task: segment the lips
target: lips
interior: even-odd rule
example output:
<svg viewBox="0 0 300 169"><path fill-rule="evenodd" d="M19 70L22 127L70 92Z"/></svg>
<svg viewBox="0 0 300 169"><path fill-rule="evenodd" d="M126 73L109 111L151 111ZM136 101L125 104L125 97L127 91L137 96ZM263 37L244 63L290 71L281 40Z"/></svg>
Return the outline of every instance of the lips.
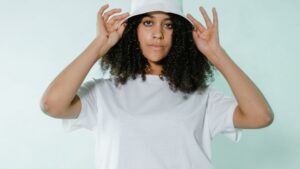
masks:
<svg viewBox="0 0 300 169"><path fill-rule="evenodd" d="M156 50L160 50L163 49L164 46L163 45L159 45L153 44L154 45L149 45L152 49Z"/></svg>

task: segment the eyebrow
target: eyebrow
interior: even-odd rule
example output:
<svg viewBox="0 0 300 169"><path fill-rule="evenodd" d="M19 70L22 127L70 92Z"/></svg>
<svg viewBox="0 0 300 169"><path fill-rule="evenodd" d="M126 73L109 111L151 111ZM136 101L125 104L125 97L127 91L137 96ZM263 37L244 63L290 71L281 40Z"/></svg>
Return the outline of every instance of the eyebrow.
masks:
<svg viewBox="0 0 300 169"><path fill-rule="evenodd" d="M147 13L145 17L156 18L156 17L152 15ZM172 20L170 19L172 18L168 17L163 19L164 21L167 20Z"/></svg>

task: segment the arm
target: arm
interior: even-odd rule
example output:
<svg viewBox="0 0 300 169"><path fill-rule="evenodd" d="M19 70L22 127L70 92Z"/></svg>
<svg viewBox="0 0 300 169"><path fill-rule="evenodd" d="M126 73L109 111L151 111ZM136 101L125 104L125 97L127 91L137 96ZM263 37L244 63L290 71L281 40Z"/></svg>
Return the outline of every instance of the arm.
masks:
<svg viewBox="0 0 300 169"><path fill-rule="evenodd" d="M122 35L126 25L124 24L120 25L124 19L128 16L128 12L110 17L112 15L122 11L119 9L113 9L109 11L104 13L104 11L109 7L107 3L99 9L97 16L97 36L82 53L80 56L79 56L72 62L52 81L44 93L41 100L40 105L42 111L53 117L62 118L75 118L79 115L81 108L81 103L79 97L76 95L77 91L88 73L97 60L101 57L106 54L111 47L115 45Z"/></svg>
<svg viewBox="0 0 300 169"><path fill-rule="evenodd" d="M94 39L84 52L66 67L50 84L44 93L42 97L41 104L41 108L44 112L49 114L50 116L57 117L61 116L71 104L74 105L67 114L66 116L72 117L76 117L79 113L81 106L79 98L76 93L84 79L94 64L98 60L98 56L104 53L101 49L101 44L98 43L98 39Z"/></svg>
<svg viewBox="0 0 300 169"><path fill-rule="evenodd" d="M247 76L230 58L226 53L221 46L219 42L218 27L218 20L217 13L215 8L212 9L213 15L213 21L212 23L203 7L200 7L200 11L204 18L207 28L206 28L190 14L187 15L194 25L195 29L193 31L193 38L197 47L207 58L222 74L225 78L229 84L238 103L238 105L234 113L233 121L235 128L258 128L265 127L271 124L273 120L274 116L272 111L269 105L259 90L255 85Z"/></svg>
<svg viewBox="0 0 300 169"><path fill-rule="evenodd" d="M225 78L230 86L236 99L237 99L238 105L234 113L234 126L237 128L258 128L265 127L271 124L273 120L273 112L271 108L266 100L263 95L251 80L230 58L224 50L220 48L219 50L216 50L216 58L218 58L215 63L215 65Z"/></svg>

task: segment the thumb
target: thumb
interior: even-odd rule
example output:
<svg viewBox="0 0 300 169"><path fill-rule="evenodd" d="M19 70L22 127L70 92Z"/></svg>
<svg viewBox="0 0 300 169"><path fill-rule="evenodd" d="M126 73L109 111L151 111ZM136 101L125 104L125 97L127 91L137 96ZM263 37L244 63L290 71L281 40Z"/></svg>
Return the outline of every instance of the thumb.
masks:
<svg viewBox="0 0 300 169"><path fill-rule="evenodd" d="M196 30L193 30L192 33L194 39L197 39L199 36Z"/></svg>
<svg viewBox="0 0 300 169"><path fill-rule="evenodd" d="M122 36L124 31L127 25L126 23L123 23L118 29L117 31L120 36L121 38Z"/></svg>

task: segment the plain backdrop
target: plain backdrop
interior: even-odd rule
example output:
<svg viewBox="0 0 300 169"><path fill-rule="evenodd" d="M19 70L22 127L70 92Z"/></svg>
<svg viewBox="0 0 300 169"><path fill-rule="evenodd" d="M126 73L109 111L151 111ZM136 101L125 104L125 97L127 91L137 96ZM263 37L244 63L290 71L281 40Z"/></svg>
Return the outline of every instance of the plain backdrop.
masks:
<svg viewBox="0 0 300 169"><path fill-rule="evenodd" d="M72 61L86 48L96 35L96 16L100 7L107 2L113 7L121 7L124 12L129 10L129 0L113 0L109 1L93 0L12 0L8 1L0 0L0 59L1 87L0 100L1 107L0 116L0 169L94 169L94 137L91 131L80 129L69 134L64 132L61 124L61 120L50 117L43 113L40 108L40 100L43 93L51 81ZM190 12L203 23L203 19L198 9L202 4L212 18L211 8L216 6L219 17L219 31L221 44L237 65L253 80L263 93L269 102L275 113L275 120L271 126L261 129L244 129L240 143L236 144L220 134L213 142L213 164L216 169L298 169L300 165L300 156L299 145L300 141L299 84L299 60L300 1L292 0L184 0L184 13ZM227 94L232 95L230 88L221 74L216 71L214 86ZM96 63L84 81L100 77L99 65Z"/></svg>

